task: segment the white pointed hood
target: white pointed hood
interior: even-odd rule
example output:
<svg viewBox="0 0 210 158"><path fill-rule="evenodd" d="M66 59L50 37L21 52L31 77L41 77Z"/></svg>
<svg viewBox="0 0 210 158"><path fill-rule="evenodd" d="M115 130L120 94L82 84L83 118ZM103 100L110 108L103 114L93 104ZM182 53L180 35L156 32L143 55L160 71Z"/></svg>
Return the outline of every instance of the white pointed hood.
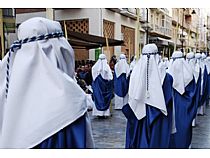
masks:
<svg viewBox="0 0 210 158"><path fill-rule="evenodd" d="M183 53L180 51L175 51L172 56L172 62L170 66L169 67L168 72L173 78L173 88L177 90L181 95L185 92L185 88L193 79L193 72L191 67L190 66L183 57Z"/></svg>
<svg viewBox="0 0 210 158"><path fill-rule="evenodd" d="M118 78L122 73L125 73L127 78L129 75L129 71L130 73L129 69L129 65L127 63L126 56L124 54L120 54L120 57L118 62L116 63L115 68L116 77Z"/></svg>
<svg viewBox="0 0 210 158"><path fill-rule="evenodd" d="M0 133L0 148L29 148L33 147L73 122L85 114L87 110L86 101L86 96L82 89L77 84L73 78L74 76L74 53L72 48L64 37L57 38L51 38L47 40L40 40L28 43L22 44L21 48L19 49L11 55L10 69L10 76L8 94L6 100L5 100L6 70L8 53L2 61L2 68L0 80L0 85L1 89L0 98L4 100L3 102L0 102L0 110L3 117L0 121L1 128ZM38 35L47 34L58 31L61 31L61 26L58 22L39 17L27 20L20 25L18 31L18 36L19 40Z"/></svg>
<svg viewBox="0 0 210 158"><path fill-rule="evenodd" d="M146 104L153 106L159 109L167 116L167 112L164 97L162 88L161 79L159 73L157 61L154 54L157 54L158 52L157 46L154 44L149 44L144 46L143 50L143 54L139 60L136 64L131 75L129 89L129 104L131 108L135 114L138 119L139 120L145 117L146 115ZM148 80L148 87L147 84L147 78ZM149 60L147 56L151 56L149 58ZM148 61L149 63L149 68L148 65ZM147 75L147 71L148 69L148 73ZM148 74L148 79L147 77Z"/></svg>
<svg viewBox="0 0 210 158"><path fill-rule="evenodd" d="M99 74L100 75L101 75L103 79L110 80L114 79L113 78L113 75L111 70L107 62L106 55L104 54L100 54L99 57L98 61L95 64L92 68L92 72L93 80L95 80Z"/></svg>

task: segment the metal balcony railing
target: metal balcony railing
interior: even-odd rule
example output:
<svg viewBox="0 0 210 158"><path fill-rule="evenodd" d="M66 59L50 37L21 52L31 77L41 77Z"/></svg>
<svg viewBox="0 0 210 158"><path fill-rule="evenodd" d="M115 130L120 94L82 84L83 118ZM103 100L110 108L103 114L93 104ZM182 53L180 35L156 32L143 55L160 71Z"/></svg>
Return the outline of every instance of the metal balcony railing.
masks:
<svg viewBox="0 0 210 158"><path fill-rule="evenodd" d="M172 37L172 29L160 26L156 24L154 25L155 24L151 24L152 27L154 32L158 33L162 35Z"/></svg>

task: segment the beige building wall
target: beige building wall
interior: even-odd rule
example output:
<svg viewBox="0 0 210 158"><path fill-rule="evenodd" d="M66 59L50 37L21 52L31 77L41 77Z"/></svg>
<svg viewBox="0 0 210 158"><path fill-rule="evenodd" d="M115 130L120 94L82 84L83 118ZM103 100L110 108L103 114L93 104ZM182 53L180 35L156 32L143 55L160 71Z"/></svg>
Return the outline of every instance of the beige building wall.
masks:
<svg viewBox="0 0 210 158"><path fill-rule="evenodd" d="M177 44L176 48L179 49L181 48L182 44L181 40L185 41L183 43L183 44L185 51L185 52L192 51L196 52L196 46L198 49L199 34L199 30L198 26L200 15L200 9L198 8L172 8L172 33L173 31L172 40ZM193 14L193 9L195 12L195 14ZM182 38L182 34L184 35ZM178 28L177 26L178 24Z"/></svg>

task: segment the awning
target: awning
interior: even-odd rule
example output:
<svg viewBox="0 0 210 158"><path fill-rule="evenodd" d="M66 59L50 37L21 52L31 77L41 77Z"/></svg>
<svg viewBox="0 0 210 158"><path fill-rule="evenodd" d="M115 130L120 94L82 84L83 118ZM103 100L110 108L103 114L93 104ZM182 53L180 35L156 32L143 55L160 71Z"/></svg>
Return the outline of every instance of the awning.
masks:
<svg viewBox="0 0 210 158"><path fill-rule="evenodd" d="M151 42L153 42L159 45L169 46L170 45L174 45L174 42L171 40L166 39L159 37L150 37L149 40Z"/></svg>
<svg viewBox="0 0 210 158"><path fill-rule="evenodd" d="M68 31L68 40L72 47L76 49L93 49L106 46L106 39L107 38L98 36L87 34L77 32L69 31ZM120 40L110 39L108 37L108 42L109 46L122 46L124 45L124 41Z"/></svg>

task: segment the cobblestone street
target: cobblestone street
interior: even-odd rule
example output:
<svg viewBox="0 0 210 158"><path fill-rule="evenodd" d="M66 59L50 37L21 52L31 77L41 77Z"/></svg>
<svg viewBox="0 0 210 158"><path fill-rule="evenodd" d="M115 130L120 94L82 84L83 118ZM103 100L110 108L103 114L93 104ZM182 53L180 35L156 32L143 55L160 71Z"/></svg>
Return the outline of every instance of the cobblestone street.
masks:
<svg viewBox="0 0 210 158"><path fill-rule="evenodd" d="M89 112L92 123L94 142L95 140L95 147L101 149L120 149L125 147L125 138L126 120L121 110L114 110L113 108L112 112L112 116L107 119L101 119L92 116L92 112ZM198 116L197 119L197 125L193 129L192 148L196 149L199 148L210 148L210 107L207 107L205 116Z"/></svg>

